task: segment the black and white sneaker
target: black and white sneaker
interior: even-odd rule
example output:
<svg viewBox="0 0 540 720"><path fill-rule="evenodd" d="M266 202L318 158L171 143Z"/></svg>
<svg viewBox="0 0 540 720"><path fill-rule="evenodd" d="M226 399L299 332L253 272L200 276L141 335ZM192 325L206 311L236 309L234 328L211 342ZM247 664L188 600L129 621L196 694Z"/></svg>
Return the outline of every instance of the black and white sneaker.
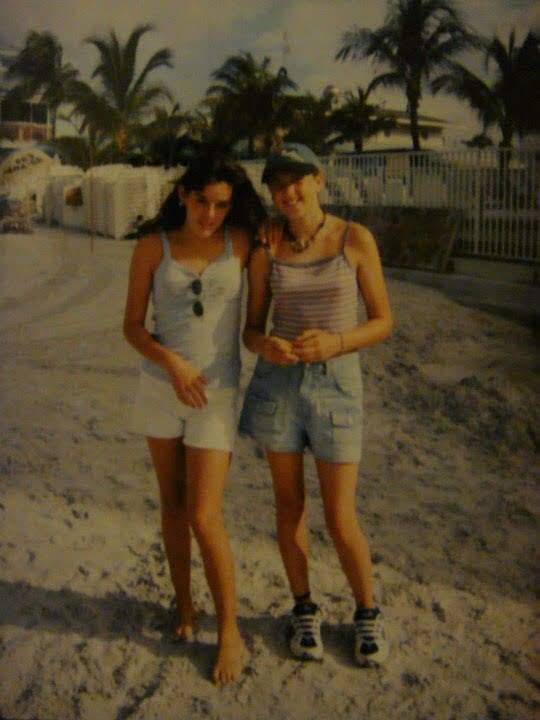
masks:
<svg viewBox="0 0 540 720"><path fill-rule="evenodd" d="M296 658L304 660L322 660L323 656L323 646L321 636L321 624L322 620L320 611L318 607L315 603L309 602L296 605L293 610L293 614L287 635L291 652Z"/></svg>
<svg viewBox="0 0 540 720"><path fill-rule="evenodd" d="M358 664L364 667L375 667L385 662L389 654L389 644L386 639L382 625L381 614L379 608L358 608L354 615L355 647L355 659Z"/></svg>

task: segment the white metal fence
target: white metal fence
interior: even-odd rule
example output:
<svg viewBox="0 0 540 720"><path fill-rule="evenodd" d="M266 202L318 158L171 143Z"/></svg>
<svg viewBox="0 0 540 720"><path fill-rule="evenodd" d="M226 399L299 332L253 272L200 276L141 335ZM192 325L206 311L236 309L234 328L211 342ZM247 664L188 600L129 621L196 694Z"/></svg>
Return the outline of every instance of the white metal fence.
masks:
<svg viewBox="0 0 540 720"><path fill-rule="evenodd" d="M460 255L540 263L540 154L529 151L487 149L440 152L365 153L358 155L333 155L322 159L325 168L326 182L322 202L342 206L399 206L448 208L458 212L459 221L454 253ZM269 201L268 191L260 185L262 163L258 161L245 162L250 176L265 198Z"/></svg>

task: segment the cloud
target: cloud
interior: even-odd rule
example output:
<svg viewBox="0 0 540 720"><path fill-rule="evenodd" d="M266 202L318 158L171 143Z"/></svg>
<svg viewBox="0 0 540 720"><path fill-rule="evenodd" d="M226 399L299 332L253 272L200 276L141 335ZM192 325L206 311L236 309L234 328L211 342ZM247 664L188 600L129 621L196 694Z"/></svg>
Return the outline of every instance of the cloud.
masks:
<svg viewBox="0 0 540 720"><path fill-rule="evenodd" d="M518 23L524 27L525 31L530 30L540 35L540 5L536 2L534 5L524 10L518 17Z"/></svg>
<svg viewBox="0 0 540 720"><path fill-rule="evenodd" d="M518 42L520 42L529 30L534 29L536 24L536 30L540 29L540 7L535 0L520 0L516 2L512 0L475 0L475 2L466 5L462 2L462 6L467 8L466 13L471 24L480 32L488 36L497 35L503 40L508 37L510 30L515 26Z"/></svg>
<svg viewBox="0 0 540 720"><path fill-rule="evenodd" d="M283 18L282 31L286 31L290 50L286 58L292 76L300 78L304 89L319 93L330 83L343 90L355 87L359 83L365 84L372 74L369 65L364 64L336 62L334 58L340 46L343 33L354 25L376 26L385 18L380 3L367 3L361 4L347 0L338 0L332 3L325 0L304 1L291 3Z"/></svg>
<svg viewBox="0 0 540 720"><path fill-rule="evenodd" d="M175 72L160 71L163 78L180 97L187 96L189 104L195 103L202 95L208 82L209 73L219 65L227 52L227 48L241 23L250 23L272 6L271 0L219 0L189 0L174 3L169 0L145 0L136 3L131 0L95 0L91 3L81 0L72 0L69 4L62 0L28 0L21 2L14 0L2 0L3 26L0 30L0 40L4 46L22 46L28 30L51 31L58 37L64 48L65 59L80 68L83 76L87 78L97 59L97 51L83 42L84 38L94 35L106 36L113 28L121 41L125 41L133 28L139 24L153 23L157 30L144 36L140 44L142 58L147 57L161 47L170 47L175 53Z"/></svg>

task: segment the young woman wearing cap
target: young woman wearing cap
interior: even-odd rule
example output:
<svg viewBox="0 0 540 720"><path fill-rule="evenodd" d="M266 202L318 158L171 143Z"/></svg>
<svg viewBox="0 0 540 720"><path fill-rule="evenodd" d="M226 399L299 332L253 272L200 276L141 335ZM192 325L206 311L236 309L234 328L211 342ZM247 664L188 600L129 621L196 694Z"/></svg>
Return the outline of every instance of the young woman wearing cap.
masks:
<svg viewBox="0 0 540 720"><path fill-rule="evenodd" d="M308 446L314 454L324 508L326 523L355 599L355 660L361 665L376 665L385 661L389 647L383 633L380 612L373 600L370 550L356 518L355 498L361 449L362 407L362 383L358 351L389 336L392 318L376 242L367 228L325 213L318 201L324 178L317 157L303 144L287 144L267 158L262 181L267 183L276 209L283 215L285 222L273 226L265 244L253 251L249 266L249 295L244 341L249 350L260 355L245 396L239 432L251 435L265 448L274 484L278 543L295 602L293 610L289 638L291 653L302 659L322 659L323 650L320 632L321 614L310 593L302 452ZM368 319L359 320L359 296L363 301ZM273 301L272 330L266 331L270 302Z"/></svg>
<svg viewBox="0 0 540 720"><path fill-rule="evenodd" d="M224 156L214 154L195 159L178 182L154 224L162 231L149 233L138 242L132 257L124 321L124 336L144 358L134 410L133 430L146 436L160 490L162 531L177 605L177 638L191 639L194 610L190 588L191 527L198 543L207 579L215 605L218 624L218 654L212 677L218 685L236 680L241 671L244 646L237 625L233 559L223 523L221 504L236 426L236 399L240 364L239 339L242 271L246 264L254 230L266 213L243 168ZM154 310L154 334L144 327L150 295Z"/></svg>

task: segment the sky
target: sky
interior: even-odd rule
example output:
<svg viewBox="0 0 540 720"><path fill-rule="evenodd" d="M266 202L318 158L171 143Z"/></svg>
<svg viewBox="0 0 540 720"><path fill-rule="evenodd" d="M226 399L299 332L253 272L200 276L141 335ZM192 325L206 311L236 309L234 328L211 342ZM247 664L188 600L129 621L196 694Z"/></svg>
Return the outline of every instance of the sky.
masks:
<svg viewBox="0 0 540 720"><path fill-rule="evenodd" d="M174 69L161 69L152 76L168 86L184 111L192 109L202 100L211 81L211 75L230 55L249 50L258 61L269 55L274 72L283 64L301 91L318 95L330 84L342 91L353 90L359 85L365 87L376 73L383 71L367 62L339 62L334 59L343 33L354 26L375 29L383 23L387 7L385 0L176 0L45 0L2 0L0 4L0 47L22 47L28 30L49 31L56 35L64 49L64 60L78 68L83 79L89 80L98 57L95 47L82 41L89 36L107 36L112 29L123 43L136 25L151 22L156 29L142 37L139 47L140 64L159 48L170 47L174 54ZM497 34L506 44L511 27L515 27L519 44L530 29L540 32L540 0L456 0L456 4L473 30L488 36ZM420 105L420 113L436 116L451 122L450 141L458 142L460 138L469 138L481 129L476 117L464 104L446 96L433 97L426 93ZM405 109L404 94L383 91L373 95L373 100L393 109ZM482 71L482 59L478 55L461 59L476 72Z"/></svg>

